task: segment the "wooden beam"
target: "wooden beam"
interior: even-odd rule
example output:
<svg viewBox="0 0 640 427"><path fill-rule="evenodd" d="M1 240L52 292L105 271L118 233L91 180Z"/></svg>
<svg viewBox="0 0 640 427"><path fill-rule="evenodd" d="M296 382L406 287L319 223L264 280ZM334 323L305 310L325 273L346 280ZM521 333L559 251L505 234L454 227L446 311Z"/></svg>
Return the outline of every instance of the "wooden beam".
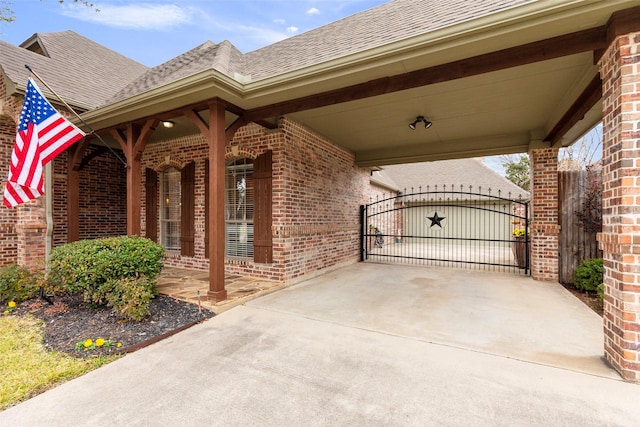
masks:
<svg viewBox="0 0 640 427"><path fill-rule="evenodd" d="M120 146L122 150L122 151L126 153L127 149L127 138L126 133L119 129L111 129L109 132Z"/></svg>
<svg viewBox="0 0 640 427"><path fill-rule="evenodd" d="M214 301L221 301L227 299L227 292L225 288L225 270L224 266L225 250L225 216L224 212L225 204L224 192L225 188L225 147L226 143L225 132L225 105L219 101L215 101L209 107L209 128L206 136L209 148L209 225L208 229L209 235L209 286L208 297Z"/></svg>
<svg viewBox="0 0 640 427"><path fill-rule="evenodd" d="M209 131L209 126L199 114L196 110L192 109L185 109L183 112L184 115L196 125L202 134L205 138Z"/></svg>
<svg viewBox="0 0 640 427"><path fill-rule="evenodd" d="M608 45L612 43L616 37L640 31L640 6L633 8L614 12L610 18L606 26Z"/></svg>
<svg viewBox="0 0 640 427"><path fill-rule="evenodd" d="M406 73L377 79L343 88L315 94L248 110L244 117L248 121L256 121L287 114L366 98L482 74L589 51L605 48L607 44L607 32L605 26L599 27L526 44Z"/></svg>
<svg viewBox="0 0 640 427"><path fill-rule="evenodd" d="M87 136L77 143L68 148L67 176L67 184L66 188L67 194L67 243L78 241L80 239L79 224L80 196L79 174L81 161L91 138Z"/></svg>
<svg viewBox="0 0 640 427"><path fill-rule="evenodd" d="M247 122L243 117L242 117L240 117L234 121L230 126L225 129L225 138L226 142L233 140L233 138L238 129L248 123Z"/></svg>
<svg viewBox="0 0 640 427"><path fill-rule="evenodd" d="M585 114L602 98L602 82L599 74L597 74L550 132L544 137L543 141L551 143L551 146L555 146L570 129L577 123L584 118Z"/></svg>
<svg viewBox="0 0 640 427"><path fill-rule="evenodd" d="M127 162L127 235L140 235L141 229L140 223L141 219L141 182L142 178L141 171L141 157L148 141L159 123L159 119L149 119L141 126L131 123L127 124L126 130L114 129L110 131L112 135L123 149Z"/></svg>
<svg viewBox="0 0 640 427"><path fill-rule="evenodd" d="M107 152L109 152L109 148L108 148L104 146L100 146L95 149L88 155L83 157L79 165L78 170L82 170L85 167L95 158Z"/></svg>

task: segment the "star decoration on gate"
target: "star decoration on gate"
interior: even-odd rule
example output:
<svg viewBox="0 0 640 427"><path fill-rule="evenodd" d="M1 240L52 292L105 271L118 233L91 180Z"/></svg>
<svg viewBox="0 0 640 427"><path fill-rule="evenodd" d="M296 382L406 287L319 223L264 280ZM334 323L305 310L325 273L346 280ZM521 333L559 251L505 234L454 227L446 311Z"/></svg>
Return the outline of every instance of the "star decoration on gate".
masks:
<svg viewBox="0 0 640 427"><path fill-rule="evenodd" d="M442 228L442 221L447 217L440 217L436 211L433 216L429 217L427 217L431 222L430 228L434 227L436 225Z"/></svg>

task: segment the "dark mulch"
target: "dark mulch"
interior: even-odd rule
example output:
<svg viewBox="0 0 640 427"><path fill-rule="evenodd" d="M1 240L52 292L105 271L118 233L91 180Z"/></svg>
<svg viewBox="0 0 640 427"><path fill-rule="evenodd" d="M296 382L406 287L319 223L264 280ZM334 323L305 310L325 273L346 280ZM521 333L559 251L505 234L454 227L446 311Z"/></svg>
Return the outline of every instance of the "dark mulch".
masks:
<svg viewBox="0 0 640 427"><path fill-rule="evenodd" d="M90 308L82 299L81 295L62 295L53 298L53 305L40 298L28 300L18 304L12 315L25 315L30 314L44 321L44 345L49 349L79 357L88 357L134 351L149 344L196 323L213 317L214 313L204 308L199 312L198 305L176 300L167 296L159 295L151 301L150 316L141 322L127 321L115 314L111 308ZM95 341L98 337L111 341L115 344L119 342L121 346L104 347L87 350L75 350L76 343L91 339Z"/></svg>
<svg viewBox="0 0 640 427"><path fill-rule="evenodd" d="M596 293L586 293L581 291L576 288L571 284L563 284L563 286L590 308L595 312L601 316L603 315L603 304L600 299Z"/></svg>

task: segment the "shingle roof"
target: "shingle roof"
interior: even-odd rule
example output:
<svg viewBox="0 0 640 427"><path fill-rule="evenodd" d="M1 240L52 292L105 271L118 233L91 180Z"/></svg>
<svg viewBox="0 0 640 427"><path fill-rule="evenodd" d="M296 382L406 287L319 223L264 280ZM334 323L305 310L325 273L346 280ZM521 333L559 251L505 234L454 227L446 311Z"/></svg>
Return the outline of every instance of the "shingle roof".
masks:
<svg viewBox="0 0 640 427"><path fill-rule="evenodd" d="M164 63L150 69L129 84L125 86L108 101L115 102L180 79L204 70L213 68L233 78L236 73L242 71L242 55L229 41L224 41L218 44L208 41Z"/></svg>
<svg viewBox="0 0 640 427"><path fill-rule="evenodd" d="M0 41L0 65L9 79L16 83L26 84L29 72L23 65L28 65L45 80L61 96L70 102L93 108L101 105L125 85L138 77L148 69L146 66L124 56L78 34L72 31L64 31L53 33L39 33L34 35L45 49L49 57L32 52L24 48ZM40 84L42 91L47 90Z"/></svg>
<svg viewBox="0 0 640 427"><path fill-rule="evenodd" d="M11 80L17 82L26 80L27 73L21 62L32 64L63 96L93 107L122 100L209 69L214 69L240 81L256 81L405 39L517 6L534 0L395 0L243 55L228 40L217 44L208 41L171 60L150 69L71 31L38 34L51 58L47 58L0 41L0 62Z"/></svg>
<svg viewBox="0 0 640 427"><path fill-rule="evenodd" d="M213 68L233 78L238 74L255 81L274 76L404 39L529 2L534 0L485 0L481 1L461 0L395 0L353 15L329 24L248 53L244 55L226 40L218 45L207 42L169 61L154 68L119 93L112 101L121 100L153 88L208 69Z"/></svg>
<svg viewBox="0 0 640 427"><path fill-rule="evenodd" d="M386 166L382 170L398 187L399 191L434 191L436 184L441 191L446 184L446 189L460 190L461 185L463 191L469 191L470 186L475 193L481 187L482 193L486 193L490 188L492 195L497 195L500 191L500 196L506 198L518 198L529 199L529 193L497 173L479 160L471 158L459 159Z"/></svg>
<svg viewBox="0 0 640 427"><path fill-rule="evenodd" d="M400 188L384 169L371 172L370 183L377 186L391 191L396 192L400 190Z"/></svg>
<svg viewBox="0 0 640 427"><path fill-rule="evenodd" d="M254 81L366 50L476 18L532 1L533 0L423 0L394 0L377 7L364 11L249 53L245 54L246 72Z"/></svg>

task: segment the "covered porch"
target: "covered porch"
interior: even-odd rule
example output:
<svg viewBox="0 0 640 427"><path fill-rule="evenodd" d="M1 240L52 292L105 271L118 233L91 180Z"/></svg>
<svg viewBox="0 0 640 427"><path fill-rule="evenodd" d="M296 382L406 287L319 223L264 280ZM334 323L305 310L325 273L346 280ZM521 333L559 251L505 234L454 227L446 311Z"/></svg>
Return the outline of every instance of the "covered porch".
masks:
<svg viewBox="0 0 640 427"><path fill-rule="evenodd" d="M218 314L222 312L260 296L265 295L285 287L285 283L266 279L229 274L225 274L225 281L224 285L227 292L227 298L222 301L215 301L206 295L209 289L209 272L205 271L172 267L165 267L157 280L157 289L160 294L167 295L177 299L197 304L200 303L204 307Z"/></svg>

